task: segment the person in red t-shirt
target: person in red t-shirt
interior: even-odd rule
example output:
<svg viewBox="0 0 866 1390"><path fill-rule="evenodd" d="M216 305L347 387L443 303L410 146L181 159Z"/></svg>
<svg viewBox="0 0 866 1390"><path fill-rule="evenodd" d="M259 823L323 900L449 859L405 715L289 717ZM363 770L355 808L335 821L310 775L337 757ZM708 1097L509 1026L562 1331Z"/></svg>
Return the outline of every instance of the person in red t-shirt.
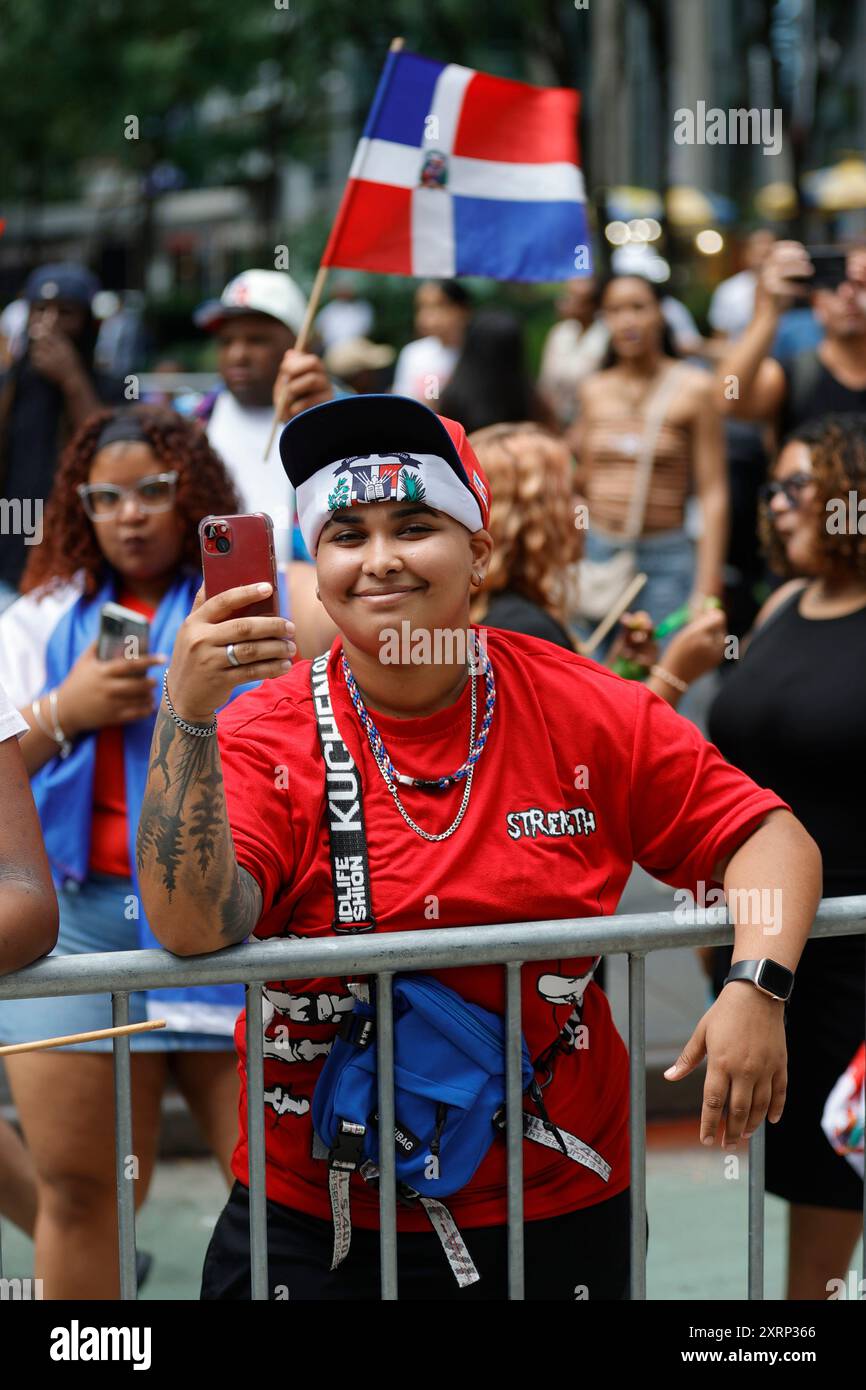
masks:
<svg viewBox="0 0 866 1390"><path fill-rule="evenodd" d="M677 1080L708 1057L700 1139L730 1146L782 1112L785 1094L784 994L811 926L822 883L818 849L781 800L734 769L660 698L577 655L527 635L471 627L468 606L490 563L489 484L460 426L405 398L362 396L317 406L297 416L283 431L280 454L296 493L300 529L316 562L321 601L339 630L325 663L334 719L362 783L375 931L611 914L635 860L674 886L721 883L740 903L747 888L781 892L785 918L773 941L774 993L754 987L748 972L768 947L761 923L737 921L735 956L746 978L704 1014L670 1074ZM290 664L292 625L276 618L233 618L260 589L245 585L206 602L202 591L178 635L154 736L154 758L142 811L139 874L148 917L161 943L177 954L201 954L256 936L330 937L334 915L327 826L325 776L307 661ZM591 1166L535 1144L524 1145L527 1296L532 1299L623 1298L628 1287L628 1060L604 995L588 978L587 958L525 964L522 974L523 1030L532 1058L551 1046L582 997L582 1034L561 1051L544 1094L550 1122L595 1152ZM348 1256L331 1270L334 1241L327 1164L312 1156L311 1096L338 1025L354 1003L348 980L270 980L264 990L266 1167L271 1296L305 1300L373 1298L378 1270L377 1195L354 1173L350 1185L354 1232ZM398 1256L402 1297L505 1298L506 1206L504 1145L495 1140L469 1183L447 1201L481 1277L460 1289L424 1214L413 1206L398 1210ZM203 1298L249 1299L248 1154L243 1103L232 1194L217 1224L204 1264ZM433 972L471 1003L504 1012L503 971L489 966ZM213 714L237 684L252 677L265 682L218 717ZM206 788L209 812L205 829L189 813ZM484 656L477 666L466 659L472 633ZM243 1016L235 1031L243 1072L245 1041ZM163 865L168 851L179 868L170 886Z"/></svg>

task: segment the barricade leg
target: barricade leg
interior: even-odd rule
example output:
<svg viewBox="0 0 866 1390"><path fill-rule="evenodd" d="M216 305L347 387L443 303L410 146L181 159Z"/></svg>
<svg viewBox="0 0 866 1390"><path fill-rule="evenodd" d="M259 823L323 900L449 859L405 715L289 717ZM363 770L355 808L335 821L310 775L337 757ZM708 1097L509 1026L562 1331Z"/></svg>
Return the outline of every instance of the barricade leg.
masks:
<svg viewBox="0 0 866 1390"><path fill-rule="evenodd" d="M766 1130L764 1121L748 1142L749 1163L748 1186L748 1300L764 1301L764 1225L765 1203L764 1167Z"/></svg>
<svg viewBox="0 0 866 1390"><path fill-rule="evenodd" d="M131 1092L130 1039L128 1035L113 1037L115 1113L115 1148L119 1243L120 1298L124 1301L137 1300L136 1248L135 1243L135 1178L129 1174L128 1165L134 1159L132 1125ZM129 1024L129 994L124 992L112 993L112 1023L116 1028Z"/></svg>
<svg viewBox="0 0 866 1390"><path fill-rule="evenodd" d="M525 1296L524 1285L523 1174L523 1091L521 1069L521 1047L522 1027L521 1004L521 962L513 962L506 966L506 1074L508 1229L508 1272L509 1300L523 1300Z"/></svg>
<svg viewBox="0 0 866 1390"><path fill-rule="evenodd" d="M381 1301L396 1301L398 1297L396 1214L396 1173L394 1139L395 1128L392 973L377 974L376 1008L377 1022L379 1167L381 1290Z"/></svg>
<svg viewBox="0 0 866 1390"><path fill-rule="evenodd" d="M646 1075L645 1012L645 957L631 952L628 956L629 976L630 1129L630 1175L631 1253L630 1292L631 1300L646 1300Z"/></svg>
<svg viewBox="0 0 866 1390"><path fill-rule="evenodd" d="M247 1081L248 1169L250 1189L250 1226L251 1294L253 1300L267 1300L269 1296L265 1163L263 1049L262 982L246 984L246 1059Z"/></svg>

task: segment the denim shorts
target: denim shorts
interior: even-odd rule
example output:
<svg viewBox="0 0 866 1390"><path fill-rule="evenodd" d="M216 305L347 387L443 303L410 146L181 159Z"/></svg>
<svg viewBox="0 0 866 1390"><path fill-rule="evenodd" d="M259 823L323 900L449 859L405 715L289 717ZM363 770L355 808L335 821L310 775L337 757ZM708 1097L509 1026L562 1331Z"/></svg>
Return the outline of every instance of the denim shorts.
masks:
<svg viewBox="0 0 866 1390"><path fill-rule="evenodd" d="M131 878L93 873L85 883L57 890L60 913L59 940L51 956L61 956L135 950L139 947L137 922L126 917L128 899L136 892ZM0 1001L0 1041L3 1045L112 1027L111 997L108 993L62 997ZM201 1051L230 1051L234 1049L233 1035L174 1030L166 1028L131 1036L130 1045L133 1052L190 1050ZM147 1022L146 993L138 990L129 995L129 1022ZM55 1049L59 1051L111 1052L111 1038Z"/></svg>
<svg viewBox="0 0 866 1390"><path fill-rule="evenodd" d="M654 625L683 605L692 593L695 574L694 544L684 529L676 529L642 535L634 545L590 529L586 534L585 557L598 563L608 560L625 546L635 549L636 571L647 574L647 582L631 605L634 610L647 611ZM599 660L613 641L616 634L616 628L595 654ZM588 636L595 625L582 620L578 628L579 636ZM659 643L659 651L663 650L666 644L664 640Z"/></svg>

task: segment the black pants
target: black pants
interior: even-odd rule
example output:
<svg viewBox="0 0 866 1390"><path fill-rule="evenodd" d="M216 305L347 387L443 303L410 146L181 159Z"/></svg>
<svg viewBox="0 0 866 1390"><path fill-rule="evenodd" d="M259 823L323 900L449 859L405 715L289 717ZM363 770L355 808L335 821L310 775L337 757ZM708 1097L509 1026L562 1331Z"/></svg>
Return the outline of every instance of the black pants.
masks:
<svg viewBox="0 0 866 1390"><path fill-rule="evenodd" d="M629 1297L629 1190L611 1199L566 1215L525 1224L526 1299L535 1301L622 1300ZM332 1224L268 1200L269 1297L294 1301L378 1301L380 1283L379 1232L354 1228L349 1256L333 1273L330 1269L333 1245ZM481 1277L475 1284L459 1289L435 1232L404 1232L397 1237L400 1300L465 1301L498 1301L507 1299L507 1230L503 1226L465 1229L461 1232ZM251 1300L248 1188L237 1180L216 1226L205 1257L201 1294L203 1300Z"/></svg>

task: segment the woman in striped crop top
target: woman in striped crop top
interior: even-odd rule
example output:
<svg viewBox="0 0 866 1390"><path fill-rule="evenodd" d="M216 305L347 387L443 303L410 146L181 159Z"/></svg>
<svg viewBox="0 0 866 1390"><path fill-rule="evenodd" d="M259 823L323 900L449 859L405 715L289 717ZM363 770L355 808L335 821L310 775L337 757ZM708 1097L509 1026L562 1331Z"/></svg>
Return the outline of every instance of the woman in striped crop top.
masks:
<svg viewBox="0 0 866 1390"><path fill-rule="evenodd" d="M657 391L667 389L670 372L677 374L655 443L653 466L642 529L636 544L637 569L649 575L639 603L656 622L688 600L699 608L704 596L720 593L728 523L728 492L720 421L713 403L713 377L698 368L677 361L661 308L659 287L638 275L619 275L609 280L602 294L602 309L610 334L610 350L604 367L585 380L579 395L580 413L574 439L590 520L586 552L588 559L604 561L629 540L624 536L650 405ZM701 535L694 546L684 526L686 501L690 494L697 496L701 511Z"/></svg>

